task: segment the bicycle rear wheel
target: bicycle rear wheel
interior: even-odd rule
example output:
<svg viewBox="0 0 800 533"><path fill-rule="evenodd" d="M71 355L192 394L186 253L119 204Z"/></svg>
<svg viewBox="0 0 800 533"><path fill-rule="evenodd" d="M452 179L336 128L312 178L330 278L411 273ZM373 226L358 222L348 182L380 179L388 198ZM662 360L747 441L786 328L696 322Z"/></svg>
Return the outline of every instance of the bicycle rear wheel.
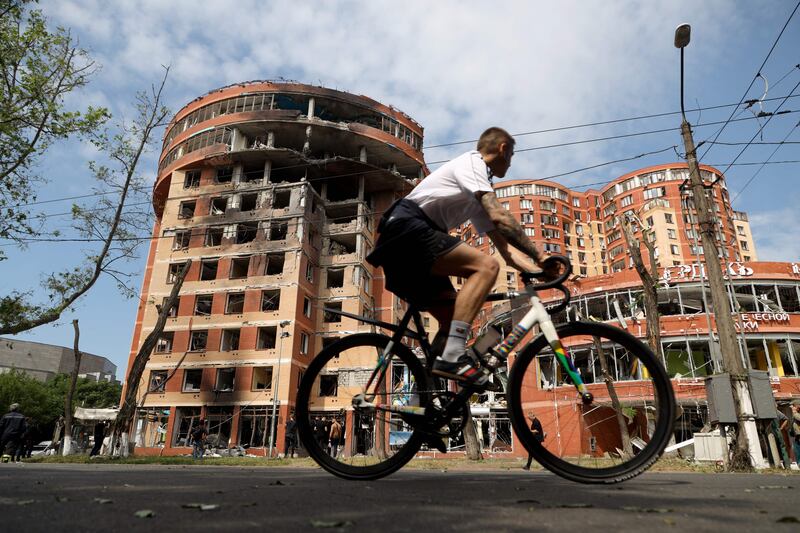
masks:
<svg viewBox="0 0 800 533"><path fill-rule="evenodd" d="M674 394L664 367L645 344L621 329L600 323L571 322L556 328L567 355L592 394L594 400L586 405L557 360L554 351L542 334L519 353L509 376L509 412L514 430L525 447L542 466L563 477L583 483L615 483L631 478L643 472L657 460L671 437L676 408ZM542 431L537 431L534 414Z"/></svg>
<svg viewBox="0 0 800 533"><path fill-rule="evenodd" d="M411 460L425 439L420 431L415 431L397 412L388 412L385 408L424 407L429 402L430 380L420 360L403 344L395 344L387 357L389 365L382 382L372 385L369 390L375 393L374 398L368 398L372 405L381 405L385 409L370 407L354 408L352 399L359 393L364 393L365 385L391 338L384 335L368 333L348 336L323 349L306 370L298 391L296 407L298 435L306 451L322 468L339 477L355 480L372 480L391 474ZM330 438L330 422L335 417L342 426L342 440L334 443Z"/></svg>

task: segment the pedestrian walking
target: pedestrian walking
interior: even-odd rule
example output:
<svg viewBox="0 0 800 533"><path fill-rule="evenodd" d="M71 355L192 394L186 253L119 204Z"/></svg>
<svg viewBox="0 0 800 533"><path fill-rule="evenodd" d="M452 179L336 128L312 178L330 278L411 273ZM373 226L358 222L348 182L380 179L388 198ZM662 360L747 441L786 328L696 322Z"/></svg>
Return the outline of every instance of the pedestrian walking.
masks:
<svg viewBox="0 0 800 533"><path fill-rule="evenodd" d="M106 429L106 421L99 421L95 424L93 438L94 436L94 444L92 449L90 453L90 457L98 455L104 442Z"/></svg>
<svg viewBox="0 0 800 533"><path fill-rule="evenodd" d="M285 444L284 457L293 458L296 452L297 440L297 424L295 414L291 413L285 425Z"/></svg>
<svg viewBox="0 0 800 533"><path fill-rule="evenodd" d="M800 465L800 404L794 404L792 407L792 423L790 433L793 443L793 450L795 457L795 463Z"/></svg>
<svg viewBox="0 0 800 533"><path fill-rule="evenodd" d="M199 419L196 427L192 430L191 434L193 450L192 455L193 459L202 459L205 451L205 442L207 435L207 430L205 420L201 418Z"/></svg>
<svg viewBox="0 0 800 533"><path fill-rule="evenodd" d="M3 462L7 462L17 455L17 450L21 443L24 434L27 428L25 416L19 412L19 404L13 403L10 407L9 412L0 419L0 454L2 454ZM11 451L7 455L7 449Z"/></svg>
<svg viewBox="0 0 800 533"><path fill-rule="evenodd" d="M338 456L338 448L342 440L343 433L343 429L341 424L337 418L334 418L331 424L329 433L330 449L330 455L335 458Z"/></svg>
<svg viewBox="0 0 800 533"><path fill-rule="evenodd" d="M530 412L529 415L529 419L531 422L530 428L535 439L539 444L543 443L545 436L541 423L535 413ZM530 470L531 464L532 464L533 456L529 453L526 465L522 468L525 470Z"/></svg>

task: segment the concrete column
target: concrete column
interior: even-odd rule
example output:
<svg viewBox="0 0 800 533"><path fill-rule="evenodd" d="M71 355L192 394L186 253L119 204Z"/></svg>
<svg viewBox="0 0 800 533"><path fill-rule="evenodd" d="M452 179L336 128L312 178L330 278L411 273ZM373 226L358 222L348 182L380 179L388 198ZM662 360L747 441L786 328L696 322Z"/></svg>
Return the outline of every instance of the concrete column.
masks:
<svg viewBox="0 0 800 533"><path fill-rule="evenodd" d="M243 170L243 165L235 165L233 171L232 182L235 187L240 184L242 180Z"/></svg>
<svg viewBox="0 0 800 533"><path fill-rule="evenodd" d="M310 152L310 141L312 132L312 128L310 125L306 127L305 134L305 139L302 151L305 154Z"/></svg>
<svg viewBox="0 0 800 533"><path fill-rule="evenodd" d="M268 133L267 131L267 143L266 143L268 148L274 148L275 144L275 135L273 131L269 131Z"/></svg>
<svg viewBox="0 0 800 533"><path fill-rule="evenodd" d="M270 183L271 172L272 168L272 161L270 160L266 160L264 166L264 183Z"/></svg>
<svg viewBox="0 0 800 533"><path fill-rule="evenodd" d="M241 406L237 405L233 405L233 409L230 433L228 444L229 448L235 445L239 445L239 432L241 412Z"/></svg>
<svg viewBox="0 0 800 533"><path fill-rule="evenodd" d="M360 176L359 179L359 184L358 199L362 201L364 200L365 180L364 176Z"/></svg>
<svg viewBox="0 0 800 533"><path fill-rule="evenodd" d="M368 162L367 161L367 151L365 146L361 146L359 149L359 160L364 163Z"/></svg>
<svg viewBox="0 0 800 533"><path fill-rule="evenodd" d="M315 99L311 96L308 103L308 107L307 116L309 119L314 117L315 109Z"/></svg>

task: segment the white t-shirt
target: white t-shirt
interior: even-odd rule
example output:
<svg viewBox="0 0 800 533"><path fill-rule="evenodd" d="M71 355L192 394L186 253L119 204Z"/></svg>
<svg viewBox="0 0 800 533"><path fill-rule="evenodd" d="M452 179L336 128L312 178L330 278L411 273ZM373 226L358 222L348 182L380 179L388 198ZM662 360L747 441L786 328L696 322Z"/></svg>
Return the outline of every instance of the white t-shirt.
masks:
<svg viewBox="0 0 800 533"><path fill-rule="evenodd" d="M476 196L477 192L494 192L488 177L488 169L479 151L470 151L448 162L423 179L406 198L416 203L432 221L446 231L453 229L469 219L478 233L484 233L494 229L494 225Z"/></svg>

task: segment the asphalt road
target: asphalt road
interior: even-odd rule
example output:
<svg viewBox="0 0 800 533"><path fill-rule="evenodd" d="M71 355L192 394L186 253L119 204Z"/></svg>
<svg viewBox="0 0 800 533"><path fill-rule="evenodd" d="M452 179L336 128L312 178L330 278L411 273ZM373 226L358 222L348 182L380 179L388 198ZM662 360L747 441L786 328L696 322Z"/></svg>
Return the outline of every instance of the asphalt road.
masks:
<svg viewBox="0 0 800 533"><path fill-rule="evenodd" d="M32 531L241 531L245 530L374 532L409 531L416 533L436 531L611 531L800 531L800 509L800 476L796 475L652 473L616 486L589 486L568 482L548 473L513 470L447 471L405 470L377 482L347 482L316 469L138 465L88 465L0 464L0 530L7 532ZM136 512L150 510L154 516L137 518ZM195 504L211 505L208 510L199 509Z"/></svg>

